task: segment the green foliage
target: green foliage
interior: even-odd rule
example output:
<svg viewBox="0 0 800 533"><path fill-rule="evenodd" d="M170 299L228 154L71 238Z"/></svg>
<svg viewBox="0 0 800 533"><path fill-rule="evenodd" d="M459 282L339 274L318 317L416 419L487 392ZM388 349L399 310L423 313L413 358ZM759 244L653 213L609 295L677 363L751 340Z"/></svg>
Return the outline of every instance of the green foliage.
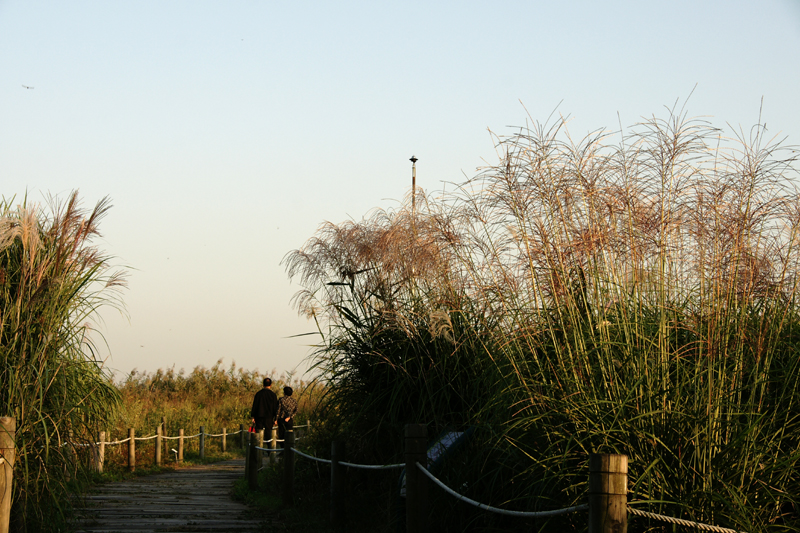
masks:
<svg viewBox="0 0 800 533"><path fill-rule="evenodd" d="M636 126L616 144L601 132L574 143L560 121L553 128L538 124L496 141L501 160L440 201L419 197L395 212L378 211L364 221L324 225L316 237L286 257L289 276L298 276L305 289L296 297L300 311L317 319L323 340L314 358L328 388L323 408L330 434L360 438L355 455L363 460L397 458L404 423L428 422L432 436L442 428L476 426L474 449L441 476L479 502L526 510L550 509L585 502L588 453L617 452L629 455L632 506L747 531L799 530L800 432L797 283L800 278L800 202L795 186L797 153L767 139L761 124L732 142L707 123L671 113L666 120L654 118ZM448 516L474 516L469 529L489 530L501 523L442 500ZM553 530L582 527L583 516L537 523ZM644 528L662 526L635 519Z"/></svg>
<svg viewBox="0 0 800 533"><path fill-rule="evenodd" d="M117 289L122 285L121 274L109 272L109 259L90 243L98 234L98 223L109 207L108 200L100 201L90 213L80 208L75 192L63 206L53 201L51 213L24 204L13 209L10 201L0 200L0 413L16 418L16 457L13 502L13 530L37 531L62 521L68 510L68 493L78 487L86 474L69 446L60 446L71 434L73 441L83 442L116 410L120 401L119 394L100 362L90 336L92 318L102 305L119 306Z"/></svg>

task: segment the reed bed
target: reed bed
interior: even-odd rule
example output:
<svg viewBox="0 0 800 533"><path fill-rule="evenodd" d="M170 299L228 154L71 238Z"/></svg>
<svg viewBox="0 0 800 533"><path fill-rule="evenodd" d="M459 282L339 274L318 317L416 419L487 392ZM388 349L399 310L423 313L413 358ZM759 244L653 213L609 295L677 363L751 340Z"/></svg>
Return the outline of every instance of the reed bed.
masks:
<svg viewBox="0 0 800 533"><path fill-rule="evenodd" d="M376 211L362 221L323 225L315 237L286 257L287 272L305 287L295 298L300 311L316 319L323 339L313 357L328 387L324 403L331 434L358 434L365 459L397 458L399 436L405 423L428 423L434 432L447 427L476 427L471 452L454 458L444 477L474 499L508 508L537 511L585 501L587 455L592 452L617 452L630 456L630 499L643 509L752 532L799 530L800 458L799 358L800 308L797 304L800 216L795 149L769 137L763 124L729 135L707 122L672 110L665 118L649 117L624 133L597 132L573 141L563 120L551 125L537 123L496 139L498 162L457 187L454 194L434 199L421 194L395 211ZM507 519L485 517L442 499L438 528L479 531L507 527ZM551 530L584 529L585 517L574 516L531 525ZM665 527L636 518L636 529L660 531Z"/></svg>
<svg viewBox="0 0 800 533"><path fill-rule="evenodd" d="M296 425L306 423L320 392L318 385L302 380L290 373L279 374L274 370L269 374L237 367L234 361L225 369L221 359L209 368L197 366L188 374L183 369L176 371L174 367L153 372L131 371L119 385L123 405L114 418L108 421L108 430L121 435L127 435L127 428L133 428L148 435L153 434L164 417L166 424L165 431L172 436L177 435L179 429L184 429L187 435L197 433L200 426L204 426L207 433L220 433L224 426L229 432L238 430L240 424L250 427L250 411L254 394L261 389L263 377L272 377L274 390L280 398L284 385L293 387L293 395L298 401L298 413L295 420Z"/></svg>
<svg viewBox="0 0 800 533"><path fill-rule="evenodd" d="M226 453L222 451L222 440L218 437L206 438L204 461L213 461L244 454L239 447L240 436L236 434L240 424L248 429L250 422L250 409L255 391L261 390L263 377L277 375L276 371L266 374L237 367L234 361L225 369L221 359L209 368L198 366L188 373L183 369L176 371L174 367L148 372L132 371L116 385L121 401L118 409L98 426L106 432L105 442L128 439L128 430L133 427L137 439L149 437L155 434L159 425L164 421L163 436L177 437L182 428L187 437L197 435L202 425L206 434L220 435L224 427L228 433ZM298 425L307 423L321 391L320 385L303 381L288 372L273 378L273 388L281 397L283 385L292 385L299 409L294 421ZM135 453L136 469L133 475L154 473L175 466L177 442L172 440L162 444L162 467L154 466L154 438L136 442ZM100 482L130 475L128 467L128 444L105 446L103 475L92 475L92 481ZM184 440L184 460L189 463L199 461L199 439L195 437ZM78 447L73 460L90 469L94 464L94 447ZM99 434L85 437L87 442L97 442Z"/></svg>
<svg viewBox="0 0 800 533"><path fill-rule="evenodd" d="M98 224L110 206L106 198L89 211L80 206L76 192L64 204L51 199L49 211L23 202L15 207L12 200L0 200L0 409L4 415L16 417L16 457L11 531L51 530L63 521L68 505L68 495L85 476L70 447L60 445L70 438L81 441L91 435L119 407L120 397L101 361L97 360L96 340L103 338L91 328L98 309L107 305L120 307L119 289L124 283L122 273L111 268L110 259L92 245L92 239L99 235Z"/></svg>

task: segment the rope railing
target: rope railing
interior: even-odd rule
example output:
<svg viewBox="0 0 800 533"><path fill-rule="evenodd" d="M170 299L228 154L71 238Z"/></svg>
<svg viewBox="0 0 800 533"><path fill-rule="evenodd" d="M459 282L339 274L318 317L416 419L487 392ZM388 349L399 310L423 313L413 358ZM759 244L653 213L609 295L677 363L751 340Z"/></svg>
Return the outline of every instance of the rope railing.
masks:
<svg viewBox="0 0 800 533"><path fill-rule="evenodd" d="M358 464L342 461L340 461L339 464L344 466L361 469L383 470L394 469L405 467L405 463L401 463L381 465L372 465Z"/></svg>
<svg viewBox="0 0 800 533"><path fill-rule="evenodd" d="M746 533L746 532L691 521L644 511L628 506L627 511L634 515L649 518L692 528L719 533Z"/></svg>
<svg viewBox="0 0 800 533"><path fill-rule="evenodd" d="M331 460L319 458L312 456L300 451L296 448L292 448L292 451L297 454L301 456L311 460L328 464L331 464Z"/></svg>
<svg viewBox="0 0 800 533"><path fill-rule="evenodd" d="M551 517L569 513L588 510L589 504L577 505L561 509L529 512L504 509L478 502L451 489L433 475L419 462L414 462L417 468L447 493L464 502L486 511L508 516L529 518L544 517ZM343 446L338 447L334 444L332 451L332 459L325 459L317 457L293 447L288 448L297 455L316 462L329 464L333 467L331 473L331 498L343 498L341 494L335 496L341 489L334 490L334 486L341 485L341 476L343 472L337 474L338 468L345 467L360 469L383 470L404 468L407 463L402 463L379 465L372 465L347 462L336 458L345 452ZM276 450L256 447L254 449L269 452ZM337 520L332 513L331 517L332 521ZM332 509L338 507L332 504ZM413 525L409 531L414 530ZM406 456L407 462L410 457Z"/></svg>
<svg viewBox="0 0 800 533"><path fill-rule="evenodd" d="M126 443L130 441L130 438L109 442L104 442L104 441L93 443L96 445L100 445L101 443L107 445L117 445Z"/></svg>
<svg viewBox="0 0 800 533"><path fill-rule="evenodd" d="M222 438L221 450L226 451L228 437L236 438L234 442L241 440L240 447L244 447L244 438L249 432L244 425L240 425L238 430L228 433L224 427L222 433L206 433L204 427L200 425L200 432L192 435L182 435L184 430L180 428L180 434L172 436L164 435L160 430L166 426L163 418L155 434L144 436L135 436L134 428L129 428L129 434L127 438L114 441L106 439L106 431L100 431L100 440L93 442L63 442L58 446L70 446L75 449L92 447L94 466L97 471L102 473L105 459L105 447L128 443L128 469L134 471L137 453L134 447L137 441L141 442L155 440L155 447L153 453L153 461L156 466L162 466L162 448L164 441L173 440L178 440L177 450L173 448L169 451L175 453L175 462L183 462L184 442L200 437L199 449L200 461L204 459L204 452L206 448L206 438Z"/></svg>
<svg viewBox="0 0 800 533"><path fill-rule="evenodd" d="M296 454L284 455L285 468L284 477L284 502L293 499L293 484L294 456L300 456L313 461L331 465L331 523L342 525L343 516L335 510L343 506L332 504L335 500L342 504L344 498L343 467L378 470L385 470L404 467L412 463L424 475L405 473L401 495L405 495L406 505L406 522L408 531L418 531L425 523L428 504L421 483L426 478L454 498L484 511L519 518L540 518L551 517L589 510L589 530L593 531L610 521L616 523L626 523L628 514L714 533L742 533L746 532L643 511L626 505L628 460L627 456L618 454L589 454L589 484L588 503L544 511L518 511L500 508L476 501L450 488L423 465L435 460L443 451L431 455L434 448L427 445L427 429L425 425L406 425L405 444L406 463L379 465L367 465L342 461L345 452L344 441L332 442L331 460L317 457L293 447L294 439L290 439L285 449L256 447L251 439L252 460L248 452L248 463L256 462L256 450L268 453L282 452L287 448ZM257 465L247 466L245 472L251 489L257 489L257 472L263 469L259 458ZM435 443L440 445L444 438Z"/></svg>
<svg viewBox="0 0 800 533"><path fill-rule="evenodd" d="M488 512L509 516L525 518L550 517L575 512L588 510L589 504L583 504L554 510L540 511L517 511L505 509L481 503L455 491L439 479L420 463L416 462L416 467L437 486L458 500ZM645 511L627 505L627 512L633 515L714 533L747 533L742 531L692 521ZM133 441L146 441L160 437L165 440L190 439L202 436L207 437L216 437L231 436L249 432L241 429L230 433L213 434L201 432L193 435L167 436L156 434L144 437L134 437ZM338 465L358 469L381 470L397 469L405 467L405 463L378 465L361 464L342 461L338 461ZM83 447L104 445L109 446L118 445L130 442L132 437L113 441L100 441L92 443L78 443L64 442L60 446L71 445L75 447ZM327 464L333 464L333 460L316 457L292 447L291 450L300 456L310 460ZM271 454L283 452L283 448L266 448L259 446L254 446L256 450ZM283 443L286 439L278 439L272 438L264 442ZM296 428L311 427L308 424Z"/></svg>
<svg viewBox="0 0 800 533"><path fill-rule="evenodd" d="M62 442L61 447L69 445L76 447L98 446L102 444L107 445L119 445L130 441L130 437L125 439L114 441L100 441L85 443ZM161 438L165 440L190 439L199 437L202 433L198 433L193 435L175 436L171 436L161 435ZM205 437L212 437L231 436L239 434L243 432L248 432L245 430L238 430L233 432L214 434L204 433ZM158 433L143 437L134 437L135 441L145 441L154 439L158 437ZM276 442L283 442L283 440L276 440Z"/></svg>
<svg viewBox="0 0 800 533"><path fill-rule="evenodd" d="M402 468L406 464L401 463L382 465L369 465L352 463L343 461L339 461L339 464L345 466L354 468L378 470ZM312 460L329 464L333 461L316 457L315 457L297 450L296 448L292 448L292 451L304 457ZM266 450L270 452L274 450Z"/></svg>
<svg viewBox="0 0 800 533"><path fill-rule="evenodd" d="M265 448L257 446L254 449L270 453L275 453L284 451L283 450L283 448Z"/></svg>
<svg viewBox="0 0 800 533"><path fill-rule="evenodd" d="M588 504L583 504L555 510L529 512L509 510L491 506L478 502L458 493L450 488L433 475L426 467L417 462L415 466L438 486L446 492L459 500L484 510L495 513L509 516L535 518L556 516L573 512L588 510Z"/></svg>
<svg viewBox="0 0 800 533"><path fill-rule="evenodd" d="M275 443L281 443L286 441L283 439L276 439L278 438L274 439ZM268 441L272 442L273 440L273 439L269 438L270 439L265 438L264 440L265 442ZM299 440L299 438L295 439L298 440Z"/></svg>

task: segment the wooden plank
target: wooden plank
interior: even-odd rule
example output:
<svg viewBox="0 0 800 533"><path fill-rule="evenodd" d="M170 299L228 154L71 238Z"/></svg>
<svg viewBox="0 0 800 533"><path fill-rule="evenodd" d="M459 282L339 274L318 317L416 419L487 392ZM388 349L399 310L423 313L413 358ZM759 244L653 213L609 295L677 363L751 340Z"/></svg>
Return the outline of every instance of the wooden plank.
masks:
<svg viewBox="0 0 800 533"><path fill-rule="evenodd" d="M183 469L173 472L102 485L84 499L85 504L74 523L76 533L131 532L143 533L172 531L179 532L218 533L235 531L239 533L261 531L279 526L276 519L251 510L245 505L230 499L230 491L235 480L242 477L244 472L244 460L236 460L217 464Z"/></svg>

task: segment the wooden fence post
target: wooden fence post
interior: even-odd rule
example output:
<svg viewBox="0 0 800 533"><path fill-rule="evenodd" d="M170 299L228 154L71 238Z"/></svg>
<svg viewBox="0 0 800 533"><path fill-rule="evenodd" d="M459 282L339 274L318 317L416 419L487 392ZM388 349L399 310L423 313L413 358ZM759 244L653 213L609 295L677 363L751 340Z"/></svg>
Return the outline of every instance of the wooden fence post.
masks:
<svg viewBox="0 0 800 533"><path fill-rule="evenodd" d="M199 431L200 435L199 436L199 457L201 461L204 460L205 454L205 435L204 426L200 426Z"/></svg>
<svg viewBox="0 0 800 533"><path fill-rule="evenodd" d="M184 459L184 436L185 434L184 429L180 428L178 436L178 447L177 462L182 463Z"/></svg>
<svg viewBox="0 0 800 533"><path fill-rule="evenodd" d="M128 470L132 472L135 470L135 428L129 428L128 433L129 440L128 445Z"/></svg>
<svg viewBox="0 0 800 533"><path fill-rule="evenodd" d="M271 429L270 449L275 450L277 449L277 426L273 426L272 431ZM270 464L275 464L277 460L277 453L273 451L270 455Z"/></svg>
<svg viewBox="0 0 800 533"><path fill-rule="evenodd" d="M15 445L16 421L15 417L0 417L0 462L0 505L0 533L8 533L9 529L13 482L13 469L16 454Z"/></svg>
<svg viewBox="0 0 800 533"><path fill-rule="evenodd" d="M589 533L627 533L627 481L628 459L626 455L612 454L590 454L589 462Z"/></svg>
<svg viewBox="0 0 800 533"><path fill-rule="evenodd" d="M221 446L223 454L224 453L226 452L227 448L226 442L227 432L225 427L223 427L222 430L222 441Z"/></svg>
<svg viewBox="0 0 800 533"><path fill-rule="evenodd" d="M293 430L287 430L285 434L283 451L284 483L282 498L284 506L292 506L294 502L294 454L293 450L294 444L294 435Z"/></svg>
<svg viewBox="0 0 800 533"><path fill-rule="evenodd" d="M250 466L250 460L249 439L249 435L248 437L248 441L246 447L243 448L244 453L245 457L245 479L249 480Z"/></svg>
<svg viewBox="0 0 800 533"><path fill-rule="evenodd" d="M167 462L170 454L169 451L170 449L169 442L165 437L169 436L166 425L166 417L162 416L161 420L162 438L162 450L164 461Z"/></svg>
<svg viewBox="0 0 800 533"><path fill-rule="evenodd" d="M256 459L255 461L256 469L259 470L263 467L263 458L264 454L262 450L257 450ZM257 432L257 445L260 449L264 447L264 434L266 430L262 429Z"/></svg>
<svg viewBox="0 0 800 533"><path fill-rule="evenodd" d="M244 424L240 424L239 426L240 432L240 449L245 450L246 446L245 437L246 437L246 433L244 428Z"/></svg>
<svg viewBox="0 0 800 533"><path fill-rule="evenodd" d="M106 431L100 431L98 435L98 444L96 450L96 460L95 465L97 473L103 473L105 445L106 435Z"/></svg>
<svg viewBox="0 0 800 533"><path fill-rule="evenodd" d="M249 468L247 472L248 485L251 490L256 490L258 487L257 472L258 474L257 453L256 446L258 437L257 433L249 433L250 437L248 449L248 461L247 461Z"/></svg>
<svg viewBox="0 0 800 533"><path fill-rule="evenodd" d="M406 424L405 429L405 459L406 465L405 469L406 487L406 533L427 533L428 498L428 485L424 474L417 469L416 462L427 468L427 426L423 424Z"/></svg>
<svg viewBox="0 0 800 533"><path fill-rule="evenodd" d="M162 427L160 424L156 429L156 435L154 449L154 466L161 466L162 462Z"/></svg>
<svg viewBox="0 0 800 533"><path fill-rule="evenodd" d="M344 468L339 462L346 460L346 442L342 440L334 440L331 446L331 471L330 516L331 524L335 527L342 527L346 522L347 518L346 507L346 498L345 489L346 489Z"/></svg>

